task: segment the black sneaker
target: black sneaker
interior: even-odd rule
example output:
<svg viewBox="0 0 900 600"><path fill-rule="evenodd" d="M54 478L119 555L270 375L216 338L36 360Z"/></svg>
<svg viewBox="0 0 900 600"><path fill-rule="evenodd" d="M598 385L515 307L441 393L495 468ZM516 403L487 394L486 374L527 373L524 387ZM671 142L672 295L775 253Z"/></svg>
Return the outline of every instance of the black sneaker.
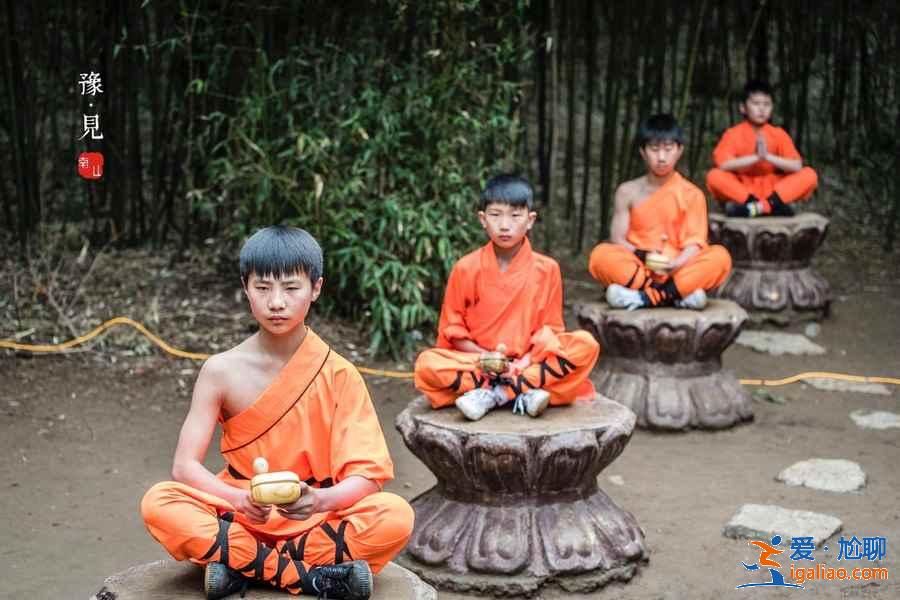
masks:
<svg viewBox="0 0 900 600"><path fill-rule="evenodd" d="M794 216L795 212L793 208L779 199L770 198L769 202L772 209L771 216L780 216L787 217Z"/></svg>
<svg viewBox="0 0 900 600"><path fill-rule="evenodd" d="M362 559L350 562L325 566L313 567L307 573L303 581L302 590L304 594L317 594L317 598L325 598L339 600L368 600L372 590L372 572L367 562Z"/></svg>
<svg viewBox="0 0 900 600"><path fill-rule="evenodd" d="M759 216L762 212L758 202L752 201L748 201L742 205L735 202L727 202L724 208L726 216L734 218L750 218Z"/></svg>
<svg viewBox="0 0 900 600"><path fill-rule="evenodd" d="M204 588L207 600L218 600L236 592L240 592L243 599L250 580L235 570L222 563L214 562L206 563L204 578Z"/></svg>

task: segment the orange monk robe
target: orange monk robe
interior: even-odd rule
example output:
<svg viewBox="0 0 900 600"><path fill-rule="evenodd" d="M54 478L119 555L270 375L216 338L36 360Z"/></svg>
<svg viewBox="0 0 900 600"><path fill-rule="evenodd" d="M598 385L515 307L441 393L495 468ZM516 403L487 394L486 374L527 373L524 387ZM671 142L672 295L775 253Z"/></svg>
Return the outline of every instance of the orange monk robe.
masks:
<svg viewBox="0 0 900 600"><path fill-rule="evenodd" d="M764 201L775 191L784 203L807 199L817 187L817 174L811 167L805 167L794 173L786 174L777 170L773 163L763 160L738 171L725 171L715 168L708 172L706 184L712 195L719 200L744 204L750 194ZM731 159L754 154L757 146L757 133L749 122L745 121L726 130L713 152L713 161L717 167ZM786 159L802 158L785 130L767 123L760 128L769 152Z"/></svg>
<svg viewBox="0 0 900 600"><path fill-rule="evenodd" d="M665 254L672 261L689 245L697 245L702 249L672 275L675 286L683 298L699 288L706 290L717 287L723 283L731 269L731 259L727 249L718 245L709 246L707 239L708 229L706 201L702 191L676 172L667 182L646 198L631 207L629 213L629 228L625 239L638 249ZM647 289L653 281L664 282L669 276L654 273L632 252L619 244L601 243L594 248L589 259L589 272L606 287L613 283L636 289ZM647 291L652 300L655 294Z"/></svg>
<svg viewBox="0 0 900 600"><path fill-rule="evenodd" d="M249 490L253 459L260 456L267 458L271 471L291 470L313 487L326 487L357 474L380 485L393 478L393 467L374 408L362 377L350 363L333 351L310 329L300 348L259 398L246 410L221 422L223 431L220 450L228 466L216 475L230 485ZM393 494L377 491L344 510L315 514L306 521L287 520L273 509L266 523L251 523L226 500L175 481L158 483L145 494L140 508L150 534L176 559L203 564L210 561L224 562L233 568L256 567L258 577L297 594L300 571L315 566L358 559L367 560L375 573L403 549L412 529L413 511L406 501ZM223 557L223 535L228 543Z"/></svg>
<svg viewBox="0 0 900 600"><path fill-rule="evenodd" d="M490 381L479 370L479 354L454 350L453 340L471 340L484 349L493 350L502 342L509 357L518 358L530 352L532 364L521 373L508 389L508 395L513 396L530 388L543 388L551 394L551 404L568 404L579 398L592 396L595 392L588 376L599 355L599 344L585 331L565 332L562 311L562 281L559 266L553 259L533 251L526 237L524 243L505 271L501 272L492 242L461 258L453 268L447 285L438 328L437 348L423 351L417 359L415 367L415 384L429 399L434 409L453 404L458 396L474 388L490 385Z"/></svg>

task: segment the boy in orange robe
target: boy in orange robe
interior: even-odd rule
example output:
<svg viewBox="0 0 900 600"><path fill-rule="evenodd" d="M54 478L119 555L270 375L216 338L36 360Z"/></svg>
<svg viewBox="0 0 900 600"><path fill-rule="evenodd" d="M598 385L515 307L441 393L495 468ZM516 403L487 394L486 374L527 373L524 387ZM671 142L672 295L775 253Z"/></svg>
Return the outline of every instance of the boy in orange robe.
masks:
<svg viewBox="0 0 900 600"><path fill-rule="evenodd" d="M279 226L263 229L247 240L240 254L241 282L260 330L233 349L209 358L200 371L174 456L171 481L156 484L145 495L140 506L148 531L175 558L205 565L205 597L216 600L246 587L250 580L264 581L289 592L350 599L369 598L373 576L404 547L413 527L413 511L404 499L380 490L393 476L393 466L368 391L358 371L305 325L306 315L321 291L323 260L319 244L304 230ZM273 471L291 470L301 478L302 496L292 504L276 506L255 504L249 491L253 460L266 457ZM220 450L228 466L215 476L202 465L218 421L223 431Z"/></svg>
<svg viewBox="0 0 900 600"><path fill-rule="evenodd" d="M660 114L649 117L639 128L637 140L640 154L647 167L646 175L621 184L616 191L614 213L611 225L611 243L601 243L594 248L589 259L589 272L607 288L606 298L611 307L633 309L658 306L673 306L698 310L705 307L707 300L705 290L713 289L723 283L731 269L731 257L724 247L716 245L710 246L707 241L708 230L706 201L702 191L674 170L683 152L683 132L672 115ZM645 262L652 253L665 255L669 262L662 266Z"/></svg>
<svg viewBox="0 0 900 600"><path fill-rule="evenodd" d="M725 203L725 214L734 217L753 217L761 215L790 216L794 213L791 203L809 198L817 186L817 174L812 168L803 166L802 158L786 131L769 123L773 108L773 95L769 84L759 81L750 81L745 86L740 111L746 117L743 122L727 130L714 150L712 159L717 167L707 172L707 187L715 198Z"/></svg>
<svg viewBox="0 0 900 600"><path fill-rule="evenodd" d="M588 376L599 355L599 345L586 331L565 332L562 311L562 283L559 265L552 259L533 251L527 236L538 214L533 210L533 190L526 180L515 176L501 175L489 180L482 194L478 216L490 240L486 245L460 259L450 274L439 321L437 347L422 352L415 363L415 386L428 397L434 409L455 404L468 419L477 420L493 409L513 400L513 412L538 417L549 404L570 404L578 398L593 396L594 390ZM479 360L492 349L502 351L510 361L506 372L498 375L482 372Z"/></svg>

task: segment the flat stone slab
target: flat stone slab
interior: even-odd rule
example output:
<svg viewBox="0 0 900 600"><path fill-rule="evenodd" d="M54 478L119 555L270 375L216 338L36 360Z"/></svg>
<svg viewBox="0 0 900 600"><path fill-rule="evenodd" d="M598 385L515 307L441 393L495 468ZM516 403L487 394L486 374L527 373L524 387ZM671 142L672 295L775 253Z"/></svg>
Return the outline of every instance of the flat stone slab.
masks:
<svg viewBox="0 0 900 600"><path fill-rule="evenodd" d="M821 355L826 353L825 348L811 341L801 334L752 330L744 330L737 336L736 343L748 347L756 351L773 355Z"/></svg>
<svg viewBox="0 0 900 600"><path fill-rule="evenodd" d="M860 428L869 429L882 430L892 428L900 428L900 415L885 411L877 411L857 410L850 413L850 417Z"/></svg>
<svg viewBox="0 0 900 600"><path fill-rule="evenodd" d="M186 561L161 560L130 568L107 578L103 586L90 600L196 600L203 597L202 569ZM373 600L436 600L437 596L435 589L410 571L391 561L374 579ZM245 600L283 600L294 597L270 587L249 587Z"/></svg>
<svg viewBox="0 0 900 600"><path fill-rule="evenodd" d="M825 378L810 378L804 380L804 382L819 390L828 391L844 392L863 393L881 395L891 395L891 391L884 384L876 383L856 382Z"/></svg>
<svg viewBox="0 0 900 600"><path fill-rule="evenodd" d="M434 410L421 398L415 405L410 417L414 416L418 423L458 433L465 437L483 435L513 435L528 438L542 438L582 431L588 429L602 433L609 430L623 430L629 437L637 419L630 410L609 398L598 394L595 399L577 401L569 405L551 406L538 418L514 415L505 407L490 412L478 421L470 421L455 407Z"/></svg>
<svg viewBox="0 0 900 600"><path fill-rule="evenodd" d="M795 537L812 537L816 548L842 528L842 521L834 516L807 511L788 509L774 505L744 504L724 528L723 533L724 537L754 539L759 538L768 539L777 534L787 541Z"/></svg>
<svg viewBox="0 0 900 600"><path fill-rule="evenodd" d="M816 458L798 462L783 470L775 479L791 486L802 486L814 489L842 493L855 491L863 487L866 483L866 475L857 463L842 459L821 459Z"/></svg>

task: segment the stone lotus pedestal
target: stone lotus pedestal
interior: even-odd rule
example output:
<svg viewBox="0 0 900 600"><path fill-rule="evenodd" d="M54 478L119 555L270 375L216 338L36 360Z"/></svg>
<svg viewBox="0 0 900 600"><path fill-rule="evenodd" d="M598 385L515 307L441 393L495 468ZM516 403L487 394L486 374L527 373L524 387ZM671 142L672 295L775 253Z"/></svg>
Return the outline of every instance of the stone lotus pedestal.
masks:
<svg viewBox="0 0 900 600"><path fill-rule="evenodd" d="M397 417L396 424L407 446L437 476L438 484L412 501L417 521L407 548L396 560L436 587L464 592L519 596L533 593L550 578L567 591L589 591L614 580L629 580L647 557L643 534L633 516L619 507L597 485L597 475L621 453L633 432L635 415L620 404L599 396L564 407L551 407L537 419L510 414L510 410L498 409L476 422L467 421L455 407L433 411L424 397L417 398Z"/></svg>
<svg viewBox="0 0 900 600"><path fill-rule="evenodd" d="M107 578L103 586L90 600L198 600L204 598L202 569L186 561L160 560L131 568ZM374 577L372 600L436 600L436 591L413 573L394 563L388 563L382 571ZM274 588L261 584L248 587L245 600L283 600L296 597ZM237 594L228 597L239 598Z"/></svg>
<svg viewBox="0 0 900 600"><path fill-rule="evenodd" d="M811 267L811 259L826 237L829 222L827 218L814 213L802 213L792 217L730 218L720 214L710 214L709 219L709 231L710 243L723 244L731 254L733 267L730 277L716 292L717 296L735 301L748 310L753 321L773 321L784 324L805 319L818 319L828 315L830 304L830 290L827 281Z"/></svg>
<svg viewBox="0 0 900 600"><path fill-rule="evenodd" d="M576 305L575 312L581 327L591 332L603 348L592 378L598 390L615 398L634 412L639 426L657 429L680 430L690 428L721 429L753 418L749 395L731 372L722 369L721 355L737 336L747 317L746 311L732 301L712 299L703 311L668 308L643 309L632 311L613 309L603 302Z"/></svg>

